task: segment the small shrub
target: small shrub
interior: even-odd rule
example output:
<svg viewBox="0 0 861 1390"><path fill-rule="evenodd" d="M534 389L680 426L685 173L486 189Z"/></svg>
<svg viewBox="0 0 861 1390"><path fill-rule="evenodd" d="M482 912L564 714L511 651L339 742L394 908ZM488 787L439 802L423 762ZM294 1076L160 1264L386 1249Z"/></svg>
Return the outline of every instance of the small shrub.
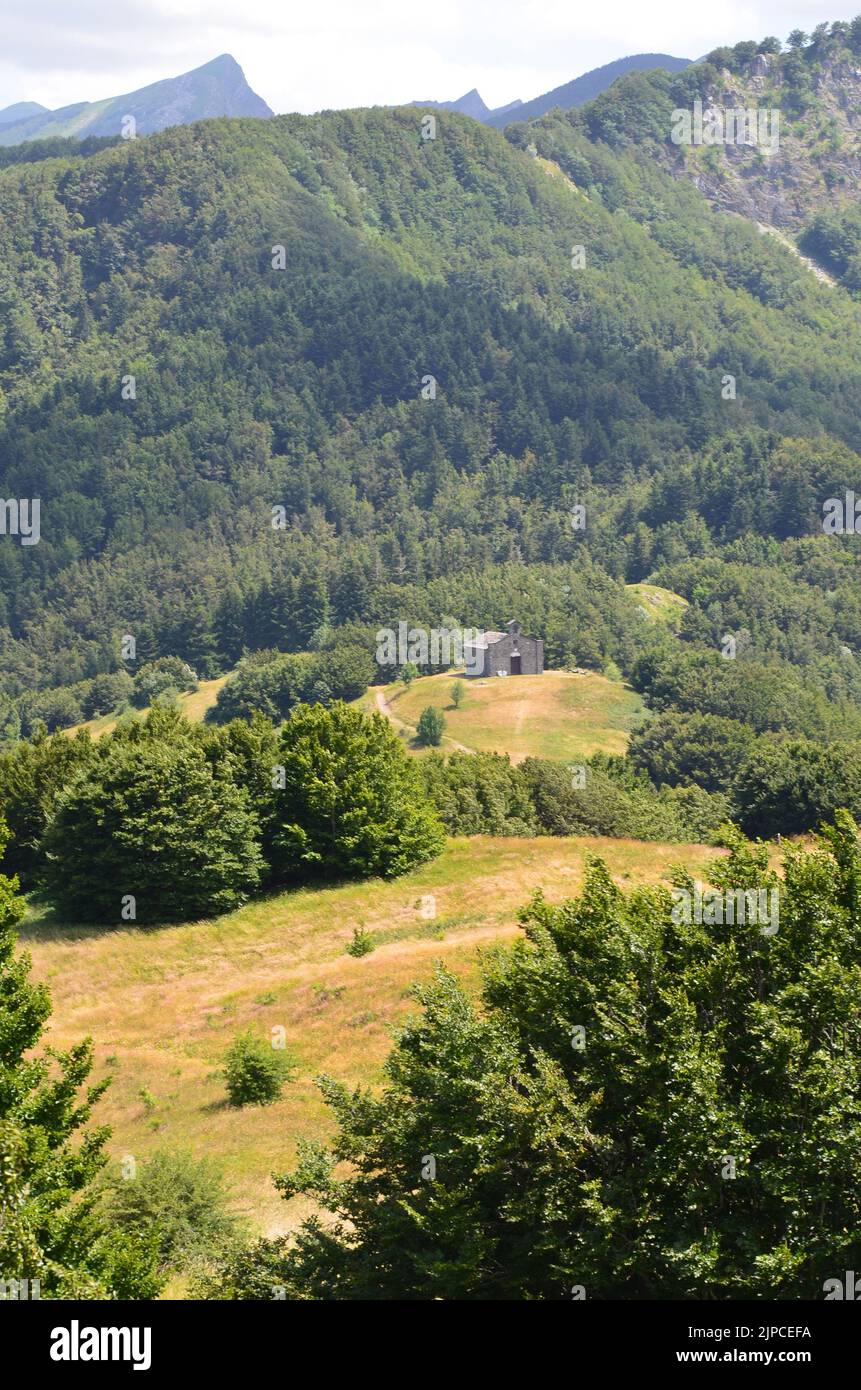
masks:
<svg viewBox="0 0 861 1390"><path fill-rule="evenodd" d="M354 928L353 939L347 947L347 953L354 957L361 957L372 952L374 948L374 943L371 934L366 931L362 928Z"/></svg>
<svg viewBox="0 0 861 1390"><path fill-rule="evenodd" d="M265 1105L276 1101L280 1096L283 1086L294 1070L294 1064L287 1054L271 1046L269 1042L249 1031L235 1037L227 1053L224 1072L230 1103L236 1106L251 1104Z"/></svg>
<svg viewBox="0 0 861 1390"><path fill-rule="evenodd" d="M113 1225L134 1235L143 1236L157 1232L158 1269L183 1268L196 1258L220 1252L226 1243L239 1233L237 1219L227 1210L227 1197L219 1168L211 1159L196 1160L189 1152L157 1151L143 1164L134 1178L113 1177L107 1189L106 1204Z"/></svg>
<svg viewBox="0 0 861 1390"><path fill-rule="evenodd" d="M141 1087L137 1093L144 1107L146 1114L151 1115L157 1107L157 1101L155 1097L149 1089L145 1087Z"/></svg>

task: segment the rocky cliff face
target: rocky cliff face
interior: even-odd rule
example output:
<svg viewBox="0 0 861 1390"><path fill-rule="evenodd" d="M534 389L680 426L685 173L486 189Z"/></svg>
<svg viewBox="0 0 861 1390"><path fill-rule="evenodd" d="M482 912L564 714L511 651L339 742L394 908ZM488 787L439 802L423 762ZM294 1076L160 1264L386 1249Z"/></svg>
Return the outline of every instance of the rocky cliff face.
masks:
<svg viewBox="0 0 861 1390"><path fill-rule="evenodd" d="M809 74L795 66L788 71L777 56L760 55L745 75L723 70L709 94L710 103L724 116L725 142L672 146L671 167L675 174L690 178L716 207L791 233L799 233L823 207L839 207L858 198L861 191L861 59L820 64ZM747 145L726 139L729 112L756 108L766 138Z"/></svg>

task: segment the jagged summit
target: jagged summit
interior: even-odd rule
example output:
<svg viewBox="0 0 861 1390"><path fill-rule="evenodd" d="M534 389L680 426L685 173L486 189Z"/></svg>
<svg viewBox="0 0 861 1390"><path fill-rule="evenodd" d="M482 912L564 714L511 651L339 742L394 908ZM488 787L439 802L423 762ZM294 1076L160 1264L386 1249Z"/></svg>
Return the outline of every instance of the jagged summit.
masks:
<svg viewBox="0 0 861 1390"><path fill-rule="evenodd" d="M126 116L133 116L140 135L206 118L250 116L267 117L273 114L270 108L248 85L241 67L230 54L222 54L202 66L173 78L164 79L132 92L98 101L72 104L54 111L47 111L34 103L20 103L26 109L23 117L11 107L12 119L7 123L0 112L0 145L15 145L23 142L51 137L79 137L119 135Z"/></svg>

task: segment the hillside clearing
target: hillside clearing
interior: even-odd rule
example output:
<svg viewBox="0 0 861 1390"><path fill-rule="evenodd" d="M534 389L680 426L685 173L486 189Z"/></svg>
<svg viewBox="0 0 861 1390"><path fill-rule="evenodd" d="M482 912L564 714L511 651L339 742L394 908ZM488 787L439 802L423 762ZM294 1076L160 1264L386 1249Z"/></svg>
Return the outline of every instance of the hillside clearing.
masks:
<svg viewBox="0 0 861 1390"><path fill-rule="evenodd" d="M419 678L407 686L401 681L381 689L390 719L406 738L412 738L422 711L429 704L443 711L446 723L442 749L450 752L455 747L508 754L515 764L530 756L562 760L577 757L586 758L595 753L623 754L631 733L647 716L640 697L624 684L591 672L580 675L556 671L537 676L511 676L503 678L465 679L457 671ZM466 688L460 709L454 707L450 690L458 678ZM376 700L377 688L369 694Z"/></svg>
<svg viewBox="0 0 861 1390"><path fill-rule="evenodd" d="M657 585L641 582L625 586L628 593L638 604L645 616L651 620L663 624L672 631L677 631L689 603L683 597L668 589Z"/></svg>
<svg viewBox="0 0 861 1390"><path fill-rule="evenodd" d="M219 692L230 674L210 680L200 681L196 690L182 693L178 696L177 705L188 720L193 723L202 721L209 709L215 705ZM71 737L81 730L89 731L92 736L97 738L114 730L121 716L114 711L62 730ZM136 718L144 718L150 713L150 706L142 709L131 709L130 713Z"/></svg>
<svg viewBox="0 0 861 1390"><path fill-rule="evenodd" d="M719 852L701 845L647 844L629 840L453 838L440 858L396 882L372 882L273 895L213 921L154 929L95 929L58 927L32 909L21 933L33 957L34 977L49 984L55 1004L48 1037L54 1046L66 1046L90 1033L96 1041L96 1076L112 1073L113 1083L98 1108L98 1120L112 1126L111 1157L143 1157L159 1146L220 1155L236 1206L258 1230L285 1230L303 1214L281 1202L269 1177L290 1164L297 1136L323 1139L333 1128L313 1080L324 1071L352 1085L378 1082L393 1028L415 1006L409 995L411 983L427 976L439 959L469 981L476 977L477 950L517 935L517 911L540 886L552 902L574 895L581 884L587 853L600 853L622 885L657 881L677 862L698 871ZM273 1107L235 1110L226 1104L220 1066L235 1033L250 1026L265 1036L279 1024L298 1063L297 1079ZM345 953L355 927L370 931L378 945L370 955L357 959Z"/></svg>

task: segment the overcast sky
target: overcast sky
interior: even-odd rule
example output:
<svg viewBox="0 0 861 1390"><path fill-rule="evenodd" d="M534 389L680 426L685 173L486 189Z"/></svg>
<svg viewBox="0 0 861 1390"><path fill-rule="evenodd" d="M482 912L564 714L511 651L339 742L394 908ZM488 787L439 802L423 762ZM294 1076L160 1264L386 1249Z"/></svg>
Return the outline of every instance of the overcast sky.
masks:
<svg viewBox="0 0 861 1390"><path fill-rule="evenodd" d="M773 34L783 39L796 27L809 32L820 20L849 19L861 9L861 0L842 7L838 0L778 3L767 0L711 0L698 6L689 0L608 0L590 7L581 0L303 0L29 0L0 0L0 108L18 100L36 100L49 107L120 94L197 66L226 51L242 65L249 83L278 112L399 103L415 99L453 99L475 85L490 106L534 97L590 69L632 52L662 52L695 59L716 46Z"/></svg>

